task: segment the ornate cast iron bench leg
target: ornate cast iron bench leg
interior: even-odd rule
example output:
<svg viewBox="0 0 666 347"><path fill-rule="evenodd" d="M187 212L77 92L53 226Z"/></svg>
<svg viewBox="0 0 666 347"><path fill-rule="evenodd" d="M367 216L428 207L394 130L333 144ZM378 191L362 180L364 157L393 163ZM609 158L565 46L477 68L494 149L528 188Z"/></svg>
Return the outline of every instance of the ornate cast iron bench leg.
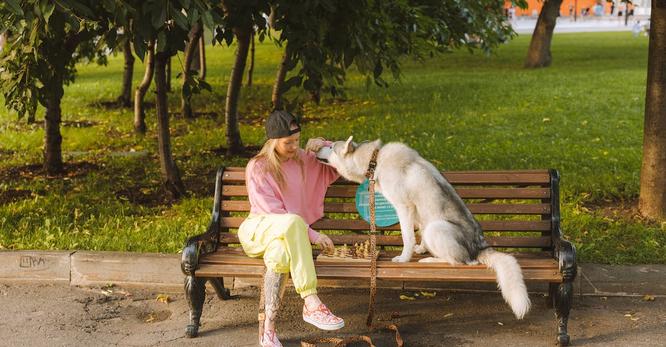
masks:
<svg viewBox="0 0 666 347"><path fill-rule="evenodd" d="M231 295L229 289L224 287L223 277L218 277L220 278L212 278L208 279L210 283L214 289L216 293L218 298L222 300L238 299L238 295Z"/></svg>
<svg viewBox="0 0 666 347"><path fill-rule="evenodd" d="M570 337L567 330L568 326L568 319L573 300L573 284L577 273L576 254L574 246L567 241L560 241L559 254L560 271L563 277L563 282L560 284L550 284L557 287L554 290L553 303L555 307L555 313L558 324L558 332L557 341L560 346L568 346L570 341Z"/></svg>
<svg viewBox="0 0 666 347"><path fill-rule="evenodd" d="M573 281L568 281L557 285L554 298L553 298L555 309L555 313L558 324L558 332L557 341L560 346L568 346L570 339L567 331L569 314L571 308L573 296Z"/></svg>
<svg viewBox="0 0 666 347"><path fill-rule="evenodd" d="M190 276L186 276L184 286L185 294L190 310L190 322L186 329L186 337L191 338L198 336L198 332L200 324L200 320L202 313L203 306L205 298L205 287L206 279Z"/></svg>
<svg viewBox="0 0 666 347"><path fill-rule="evenodd" d="M555 294L558 288L559 284L557 283L549 283L549 286L547 295L545 298L546 303L546 307L550 309L554 308L554 302Z"/></svg>

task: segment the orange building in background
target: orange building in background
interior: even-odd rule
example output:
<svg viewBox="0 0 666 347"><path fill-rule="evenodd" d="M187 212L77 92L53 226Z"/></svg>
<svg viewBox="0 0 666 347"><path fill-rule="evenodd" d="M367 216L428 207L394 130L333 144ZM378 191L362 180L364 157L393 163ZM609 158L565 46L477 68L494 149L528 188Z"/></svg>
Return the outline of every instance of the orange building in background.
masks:
<svg viewBox="0 0 666 347"><path fill-rule="evenodd" d="M577 17L614 16L618 16L620 10L624 15L626 4L618 0L613 3L605 0L563 0L560 9L560 16L567 17L576 15ZM527 0L528 6L525 10L513 5L511 1L505 1L505 8L509 9L514 8L509 12L515 12L515 16L519 17L524 16L537 18L543 5L544 0ZM639 5L646 0L633 1ZM630 3L629 7L630 11L633 7Z"/></svg>

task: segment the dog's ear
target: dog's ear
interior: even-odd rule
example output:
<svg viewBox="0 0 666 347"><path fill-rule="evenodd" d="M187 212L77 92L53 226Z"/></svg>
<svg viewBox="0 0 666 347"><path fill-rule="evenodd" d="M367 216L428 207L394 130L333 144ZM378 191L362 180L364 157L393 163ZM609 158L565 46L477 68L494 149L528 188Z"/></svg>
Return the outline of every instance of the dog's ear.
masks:
<svg viewBox="0 0 666 347"><path fill-rule="evenodd" d="M346 141L344 145L342 153L343 155L346 154L350 153L354 151L354 146L352 140L353 140L353 136L350 136Z"/></svg>

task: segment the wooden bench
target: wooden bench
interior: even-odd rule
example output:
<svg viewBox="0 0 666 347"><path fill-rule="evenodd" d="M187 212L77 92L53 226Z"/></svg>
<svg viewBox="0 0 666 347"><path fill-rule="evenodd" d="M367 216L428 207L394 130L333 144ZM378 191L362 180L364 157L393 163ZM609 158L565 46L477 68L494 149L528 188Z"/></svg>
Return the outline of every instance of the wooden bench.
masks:
<svg viewBox="0 0 666 347"><path fill-rule="evenodd" d="M531 171L443 172L444 176L454 187L483 227L487 242L494 247L510 251L516 256L522 268L525 280L532 282L547 282L549 286L548 305L554 307L558 325L557 340L560 345L568 345L567 325L577 267L574 246L563 238L560 227L559 176L557 170L529 170ZM185 292L191 310L190 321L186 334L190 337L197 336L205 294L205 282L210 281L221 299L229 299L229 290L224 288L222 278L226 276L237 277L262 277L264 272L264 260L247 257L239 246L236 231L250 208L246 191L244 167L221 168L217 173L212 221L205 233L188 239L182 254L182 269L185 275ZM451 265L444 263L417 263L422 256L416 255L409 263L394 263L390 259L399 253L402 242L398 225L379 229L383 232L377 238L377 244L382 247L377 264L377 280L420 281L496 282L496 273L482 265ZM325 206L325 217L313 224L311 228L328 234L336 245L367 241L369 225L358 216L354 202L357 184L340 179L327 189ZM368 279L370 275L369 265L365 264L327 262L319 264L315 262L317 277L324 279ZM315 257L320 250L312 249Z"/></svg>

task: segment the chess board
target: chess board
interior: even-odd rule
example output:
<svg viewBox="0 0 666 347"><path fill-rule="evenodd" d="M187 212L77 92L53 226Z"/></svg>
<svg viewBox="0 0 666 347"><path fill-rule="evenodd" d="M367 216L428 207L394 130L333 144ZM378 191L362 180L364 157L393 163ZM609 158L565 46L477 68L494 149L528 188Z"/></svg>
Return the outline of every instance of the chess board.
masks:
<svg viewBox="0 0 666 347"><path fill-rule="evenodd" d="M317 262L341 262L364 263L371 263L371 258L370 243L369 240L363 243L352 245L346 245L338 246L333 249L328 249L319 254L316 259ZM380 250L376 249L375 254L375 259L377 258Z"/></svg>

